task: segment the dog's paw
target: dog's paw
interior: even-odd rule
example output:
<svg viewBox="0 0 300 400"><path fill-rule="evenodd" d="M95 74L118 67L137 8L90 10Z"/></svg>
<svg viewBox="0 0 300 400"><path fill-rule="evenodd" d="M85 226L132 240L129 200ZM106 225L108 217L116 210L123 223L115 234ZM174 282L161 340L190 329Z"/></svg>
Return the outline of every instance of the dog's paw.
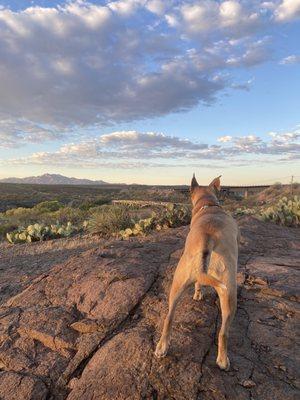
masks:
<svg viewBox="0 0 300 400"><path fill-rule="evenodd" d="M203 298L204 297L202 292L198 292L198 293L195 292L193 296L193 300L198 301L202 300Z"/></svg>
<svg viewBox="0 0 300 400"><path fill-rule="evenodd" d="M155 353L154 353L157 358L162 358L166 356L168 349L168 344L165 342L161 342L161 341L157 344L156 348Z"/></svg>
<svg viewBox="0 0 300 400"><path fill-rule="evenodd" d="M229 371L230 367L230 361L228 357L226 357L225 361L223 358L223 360L219 358L218 358L216 362L220 369L225 371Z"/></svg>

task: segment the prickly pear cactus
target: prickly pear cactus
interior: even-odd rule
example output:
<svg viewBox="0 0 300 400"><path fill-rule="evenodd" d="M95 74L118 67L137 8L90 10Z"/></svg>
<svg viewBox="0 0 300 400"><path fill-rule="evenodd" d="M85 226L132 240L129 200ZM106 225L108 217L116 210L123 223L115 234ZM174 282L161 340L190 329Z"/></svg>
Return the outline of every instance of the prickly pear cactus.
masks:
<svg viewBox="0 0 300 400"><path fill-rule="evenodd" d="M191 214L190 208L188 206L169 203L159 214L153 213L151 217L144 219L139 220L132 228L128 228L124 230L119 231L119 236L124 239L127 239L133 236L144 236L148 233L153 230L157 230L158 231L172 227L178 227L176 226L186 225L190 222Z"/></svg>
<svg viewBox="0 0 300 400"><path fill-rule="evenodd" d="M255 215L257 212L257 210L253 208L254 209L248 208L237 208L234 212L234 216L239 217L239 216L248 215Z"/></svg>
<svg viewBox="0 0 300 400"><path fill-rule="evenodd" d="M47 225L37 223L32 225L30 225L26 228L20 227L15 231L10 232L6 234L6 237L9 242L13 244L20 243L30 243L32 242L58 238L63 237L68 237L77 232L79 230L69 222L65 226L58 223L50 226L45 226Z"/></svg>
<svg viewBox="0 0 300 400"><path fill-rule="evenodd" d="M278 203L271 207L266 208L265 210L261 211L260 218L266 221L270 221L274 222L278 224L289 226L300 226L300 200L296 195L291 199L287 199L287 197L284 197L279 200Z"/></svg>

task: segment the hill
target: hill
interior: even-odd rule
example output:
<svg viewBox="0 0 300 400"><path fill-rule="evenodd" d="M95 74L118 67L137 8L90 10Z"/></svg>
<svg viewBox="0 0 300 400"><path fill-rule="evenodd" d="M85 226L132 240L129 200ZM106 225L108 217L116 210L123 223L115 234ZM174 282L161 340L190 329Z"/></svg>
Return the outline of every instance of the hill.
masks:
<svg viewBox="0 0 300 400"><path fill-rule="evenodd" d="M1 179L0 182L5 183L17 183L49 185L107 185L108 183L102 180L93 180L76 178L72 177L68 177L58 174L49 174L48 173L38 176L32 176L23 178L19 178L13 177Z"/></svg>

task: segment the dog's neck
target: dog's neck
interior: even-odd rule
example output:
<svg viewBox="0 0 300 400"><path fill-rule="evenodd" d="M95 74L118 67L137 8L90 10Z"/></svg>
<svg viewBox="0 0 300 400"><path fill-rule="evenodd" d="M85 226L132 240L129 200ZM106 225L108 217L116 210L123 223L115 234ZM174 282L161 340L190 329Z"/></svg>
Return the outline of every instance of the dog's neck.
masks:
<svg viewBox="0 0 300 400"><path fill-rule="evenodd" d="M201 197L196 201L194 207L193 205L192 216L193 216L197 213L209 207L220 207L220 205L217 199L212 196L203 196L205 197Z"/></svg>

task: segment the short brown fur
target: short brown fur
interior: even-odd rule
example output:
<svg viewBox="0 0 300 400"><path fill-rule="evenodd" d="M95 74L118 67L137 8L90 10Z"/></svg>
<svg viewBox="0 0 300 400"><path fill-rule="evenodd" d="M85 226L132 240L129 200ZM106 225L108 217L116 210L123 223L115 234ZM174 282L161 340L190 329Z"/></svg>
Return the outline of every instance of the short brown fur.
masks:
<svg viewBox="0 0 300 400"><path fill-rule="evenodd" d="M158 358L163 357L167 354L170 340L170 333L176 306L182 294L191 284L195 284L194 300L202 299L201 285L209 285L215 288L219 297L222 316L222 324L219 332L217 364L221 369L228 370L230 366L227 350L227 344L230 326L236 311L237 293L236 277L238 252L238 228L234 219L223 210L219 205L216 194L220 189L220 177L215 178L208 187L202 187L198 185L194 175L191 184L191 200L193 205L192 218L189 233L186 240L184 251L175 271L169 297L169 311L164 323L162 335L154 353Z"/></svg>

